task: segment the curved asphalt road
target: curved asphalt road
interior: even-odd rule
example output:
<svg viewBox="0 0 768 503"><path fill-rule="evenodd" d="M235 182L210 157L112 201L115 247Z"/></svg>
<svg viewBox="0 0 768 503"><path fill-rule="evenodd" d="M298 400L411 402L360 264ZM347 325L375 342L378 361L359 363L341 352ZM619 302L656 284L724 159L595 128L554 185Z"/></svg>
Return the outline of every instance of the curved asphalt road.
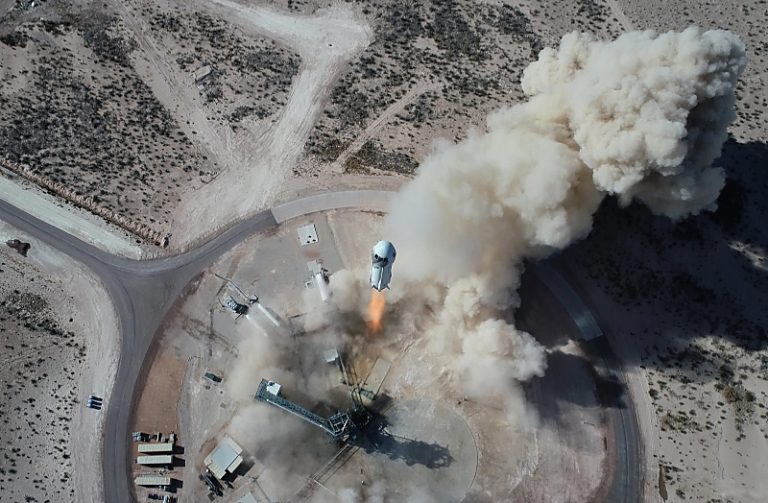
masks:
<svg viewBox="0 0 768 503"><path fill-rule="evenodd" d="M221 255L246 239L292 218L318 211L353 207L385 210L390 193L383 191L347 191L317 195L276 206L273 210L263 211L226 229L218 235L189 252L163 259L140 261L114 256L78 239L71 235L0 200L0 218L64 253L88 267L98 275L108 292L115 307L120 325L121 349L116 379L108 402L103 449L103 476L105 501L112 503L131 502L130 468L128 464L129 424L135 389L145 357L163 319L171 306L186 285Z"/></svg>
<svg viewBox="0 0 768 503"><path fill-rule="evenodd" d="M615 449L615 469L605 495L605 501L612 503L640 503L642 499L642 482L643 461L638 440L638 427L634 404L626 392L624 403L606 408L605 412L613 434L612 444ZM584 339L583 345L589 348L590 355L598 361L598 365L613 372L627 391L626 379L616 356L592 312L568 282L552 264L548 262L535 264L532 268L533 273L551 292L556 299L566 310Z"/></svg>
<svg viewBox="0 0 768 503"><path fill-rule="evenodd" d="M5 202L0 199L0 218L64 253L88 267L98 275L108 292L117 312L121 337L121 350L116 379L108 404L104 438L102 463L105 500L110 503L131 503L130 468L128 464L129 424L135 389L146 355L164 317L185 286L224 253L248 238L290 219L315 212L344 208L361 208L386 211L392 191L361 190L325 193L289 202L261 212L230 227L194 249L182 254L162 259L139 261L111 255ZM636 477L614 477L612 495L620 496L613 501L634 501L638 492ZM636 451L636 437L625 433L637 429L625 424L626 417L621 417L616 432L618 442ZM631 465L640 460L619 455L617 471L628 475L635 470Z"/></svg>

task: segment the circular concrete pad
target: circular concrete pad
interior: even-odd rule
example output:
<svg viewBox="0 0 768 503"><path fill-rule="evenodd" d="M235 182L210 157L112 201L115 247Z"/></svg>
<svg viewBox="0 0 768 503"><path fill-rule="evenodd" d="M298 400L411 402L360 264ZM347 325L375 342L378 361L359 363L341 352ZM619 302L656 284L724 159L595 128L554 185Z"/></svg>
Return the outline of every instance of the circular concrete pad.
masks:
<svg viewBox="0 0 768 503"><path fill-rule="evenodd" d="M475 476L478 463L478 454L473 434L465 420L450 408L426 397L397 403L385 412L380 431L367 434L370 444L366 449L369 453L368 465L374 479L386 481L387 495L397 500L404 501L410 496L427 493L437 502L457 502L462 500L468 491Z"/></svg>

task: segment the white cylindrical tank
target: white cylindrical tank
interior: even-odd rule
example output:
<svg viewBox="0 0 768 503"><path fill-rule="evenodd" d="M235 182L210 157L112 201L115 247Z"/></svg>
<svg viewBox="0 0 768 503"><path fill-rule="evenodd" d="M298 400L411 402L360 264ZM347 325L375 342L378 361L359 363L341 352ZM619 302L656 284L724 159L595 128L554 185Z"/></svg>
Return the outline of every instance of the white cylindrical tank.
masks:
<svg viewBox="0 0 768 503"><path fill-rule="evenodd" d="M281 326L279 321L271 311L260 303L261 302L257 302L256 304L259 309L270 321L275 327L279 327Z"/></svg>
<svg viewBox="0 0 768 503"><path fill-rule="evenodd" d="M331 296L331 293L327 282L325 276L322 272L318 272L314 275L314 279L322 300L324 302L328 302Z"/></svg>

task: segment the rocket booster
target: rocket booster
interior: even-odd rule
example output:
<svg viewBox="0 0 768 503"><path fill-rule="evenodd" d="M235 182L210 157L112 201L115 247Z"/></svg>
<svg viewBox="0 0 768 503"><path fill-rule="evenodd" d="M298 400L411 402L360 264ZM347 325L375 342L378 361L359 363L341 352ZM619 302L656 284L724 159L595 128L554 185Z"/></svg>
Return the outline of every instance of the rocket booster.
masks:
<svg viewBox="0 0 768 503"><path fill-rule="evenodd" d="M372 266L370 278L371 288L381 291L389 286L392 275L392 266L396 257L396 251L392 243L382 240L377 243L373 248L372 253Z"/></svg>

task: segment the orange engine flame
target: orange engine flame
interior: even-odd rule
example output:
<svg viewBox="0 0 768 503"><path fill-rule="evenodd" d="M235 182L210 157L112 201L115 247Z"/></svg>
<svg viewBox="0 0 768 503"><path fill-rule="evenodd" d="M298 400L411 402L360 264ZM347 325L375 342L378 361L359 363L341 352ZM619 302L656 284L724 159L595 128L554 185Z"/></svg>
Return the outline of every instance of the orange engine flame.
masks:
<svg viewBox="0 0 768 503"><path fill-rule="evenodd" d="M373 333L377 333L381 331L382 327L382 323L386 302L385 295L381 292L374 289L372 292L368 308L368 328Z"/></svg>

